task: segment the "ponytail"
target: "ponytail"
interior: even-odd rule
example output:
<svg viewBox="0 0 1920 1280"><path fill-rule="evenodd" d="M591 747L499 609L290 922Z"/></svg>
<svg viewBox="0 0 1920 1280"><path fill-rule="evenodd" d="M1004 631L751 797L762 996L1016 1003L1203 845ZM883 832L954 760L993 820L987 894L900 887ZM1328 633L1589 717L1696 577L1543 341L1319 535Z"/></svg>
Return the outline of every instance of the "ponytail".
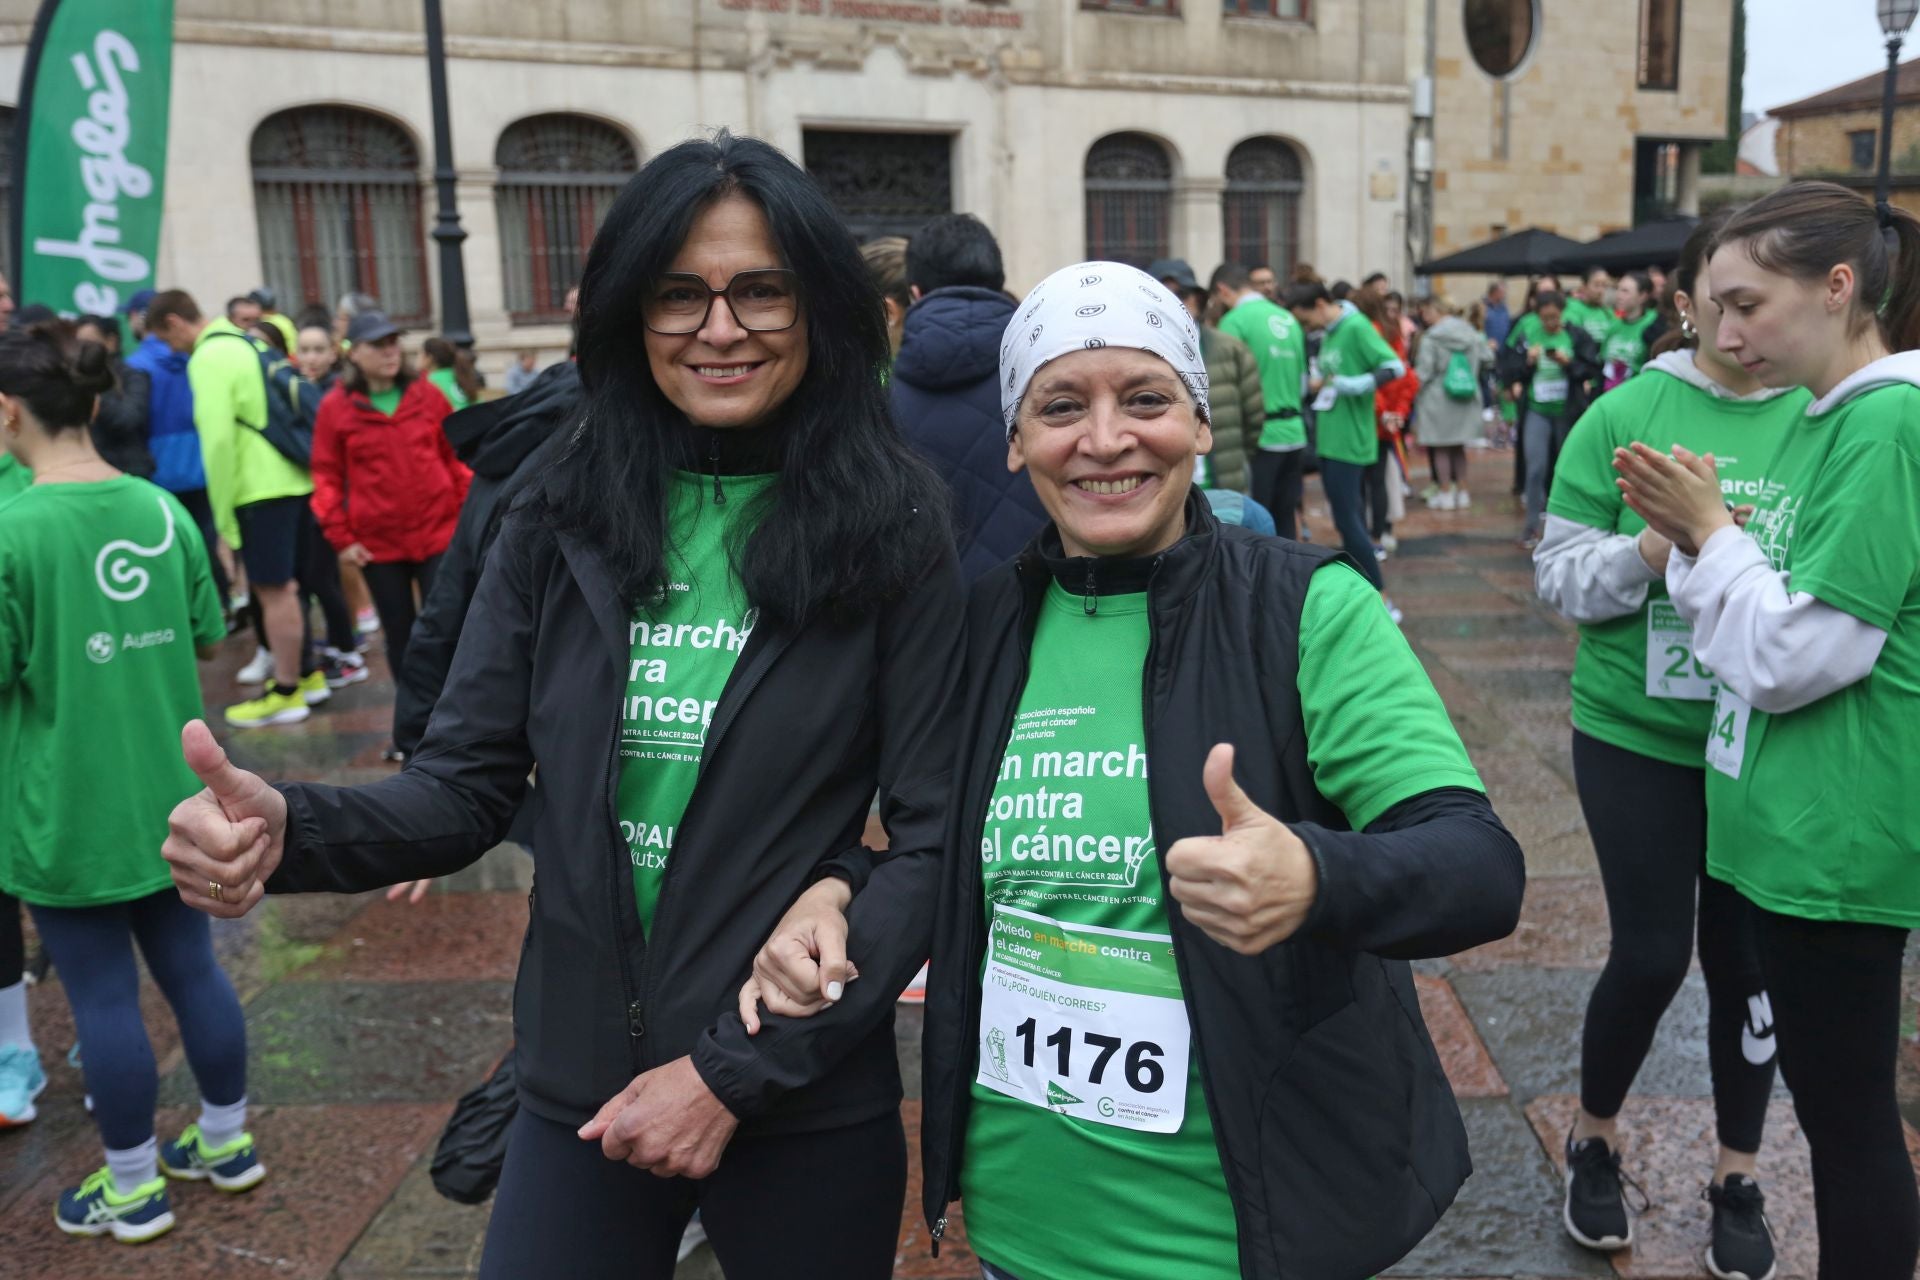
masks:
<svg viewBox="0 0 1920 1280"><path fill-rule="evenodd" d="M1886 204L1870 204L1850 189L1828 182L1799 180L1763 197L1731 217L1714 241L1713 250L1740 241L1753 261L1763 269L1805 280L1822 278L1836 265L1846 263L1855 274L1854 319L1857 329L1876 324L1890 351L1920 349L1920 219L1903 209Z"/></svg>
<svg viewBox="0 0 1920 1280"><path fill-rule="evenodd" d="M426 339L422 345L423 352L433 361L436 368L450 369L453 373L456 386L469 402L476 400L483 386L470 352L461 349L445 338L436 336Z"/></svg>

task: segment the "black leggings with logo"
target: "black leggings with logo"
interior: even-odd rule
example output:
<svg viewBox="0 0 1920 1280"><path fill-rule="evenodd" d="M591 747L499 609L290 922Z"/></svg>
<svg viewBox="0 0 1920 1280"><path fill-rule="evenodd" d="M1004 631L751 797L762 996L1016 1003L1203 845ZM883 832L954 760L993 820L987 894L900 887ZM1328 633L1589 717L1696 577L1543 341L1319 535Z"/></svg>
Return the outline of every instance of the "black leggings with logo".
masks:
<svg viewBox="0 0 1920 1280"><path fill-rule="evenodd" d="M1734 888L1705 874L1706 815L1704 769L1669 764L1574 732L1573 751L1577 788L1599 862L1611 924L1610 954L1589 1002L1582 1039L1581 1106L1603 1120L1618 1114L1652 1043L1658 1024L1687 975L1697 930L1700 961L1709 996L1708 1048L1720 1142L1735 1151L1758 1152L1775 1074L1774 1036L1756 937L1755 908Z"/></svg>

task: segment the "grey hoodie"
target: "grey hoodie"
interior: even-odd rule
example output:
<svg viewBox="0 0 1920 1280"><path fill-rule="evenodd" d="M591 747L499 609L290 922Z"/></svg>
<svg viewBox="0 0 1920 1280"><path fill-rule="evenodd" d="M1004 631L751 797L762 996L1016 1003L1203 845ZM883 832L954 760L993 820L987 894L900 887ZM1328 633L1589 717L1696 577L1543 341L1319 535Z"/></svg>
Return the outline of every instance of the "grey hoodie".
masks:
<svg viewBox="0 0 1920 1280"><path fill-rule="evenodd" d="M1476 388L1491 358L1486 339L1461 317L1448 316L1427 330L1420 338L1414 368L1420 384L1415 413L1415 436L1419 444L1431 447L1463 446L1484 434L1480 395L1460 401L1448 395L1443 385L1446 369L1454 354L1464 352L1473 370Z"/></svg>

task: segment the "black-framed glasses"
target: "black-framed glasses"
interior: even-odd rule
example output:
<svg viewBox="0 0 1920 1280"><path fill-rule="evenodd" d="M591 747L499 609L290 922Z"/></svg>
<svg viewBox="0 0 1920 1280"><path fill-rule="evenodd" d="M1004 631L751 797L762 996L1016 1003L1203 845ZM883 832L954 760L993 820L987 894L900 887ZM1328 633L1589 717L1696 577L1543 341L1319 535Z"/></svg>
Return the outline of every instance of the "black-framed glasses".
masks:
<svg viewBox="0 0 1920 1280"><path fill-rule="evenodd" d="M684 335L696 333L706 325L714 300L724 297L737 324L749 332L776 332L791 328L799 318L798 278L794 272L783 269L760 269L740 272L730 279L724 288L714 289L701 276L690 273L668 273L653 283L643 306L643 321L648 329L661 335Z"/></svg>

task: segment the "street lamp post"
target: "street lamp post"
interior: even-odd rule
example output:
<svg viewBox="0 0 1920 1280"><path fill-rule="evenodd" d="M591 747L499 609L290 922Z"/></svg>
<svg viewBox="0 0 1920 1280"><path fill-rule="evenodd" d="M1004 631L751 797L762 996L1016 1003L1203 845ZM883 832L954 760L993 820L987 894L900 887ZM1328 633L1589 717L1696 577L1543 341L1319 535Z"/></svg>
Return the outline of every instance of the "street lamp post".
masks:
<svg viewBox="0 0 1920 1280"><path fill-rule="evenodd" d="M462 247L466 234L462 227L456 201L456 175L453 163L441 0L424 0L424 17L434 142L434 176L437 198L437 215L432 235L437 244L440 276L442 334L463 350L472 346Z"/></svg>
<svg viewBox="0 0 1920 1280"><path fill-rule="evenodd" d="M1887 40L1887 67L1884 75L1878 175L1876 186L1876 200L1884 205L1890 198L1890 179L1893 125L1899 54L1905 37L1920 10L1920 0L1878 0L1877 12L1880 25Z"/></svg>

